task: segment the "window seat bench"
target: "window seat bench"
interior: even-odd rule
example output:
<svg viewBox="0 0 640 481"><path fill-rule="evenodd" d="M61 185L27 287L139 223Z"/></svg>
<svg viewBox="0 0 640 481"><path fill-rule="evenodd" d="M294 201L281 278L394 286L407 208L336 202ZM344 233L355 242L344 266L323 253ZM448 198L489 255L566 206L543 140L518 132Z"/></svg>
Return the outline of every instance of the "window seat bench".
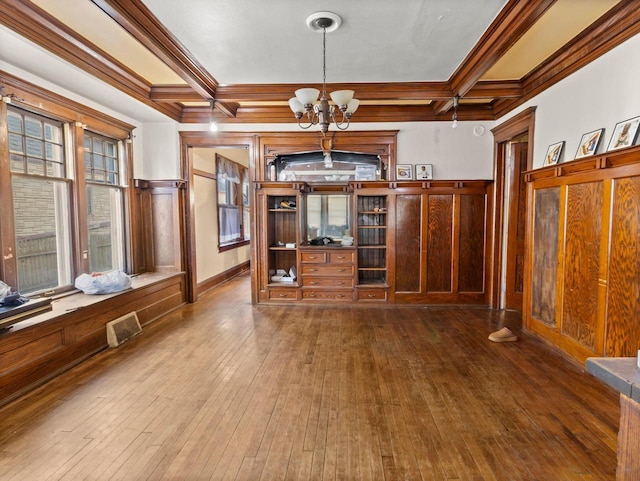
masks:
<svg viewBox="0 0 640 481"><path fill-rule="evenodd" d="M137 313L140 323L144 326L186 302L185 277L184 272L158 272L142 274L132 278L132 287L119 293L100 295L78 293L52 300L52 309L14 324L11 328L0 332L0 405L5 404L61 373L107 347L106 323L133 311Z"/></svg>

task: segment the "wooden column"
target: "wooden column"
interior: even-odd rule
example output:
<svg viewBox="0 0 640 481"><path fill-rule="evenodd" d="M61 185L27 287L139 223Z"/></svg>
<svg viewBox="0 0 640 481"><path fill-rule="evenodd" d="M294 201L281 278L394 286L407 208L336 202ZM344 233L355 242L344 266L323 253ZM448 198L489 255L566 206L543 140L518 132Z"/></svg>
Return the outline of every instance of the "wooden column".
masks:
<svg viewBox="0 0 640 481"><path fill-rule="evenodd" d="M618 439L618 464L616 472L616 481L636 481L640 479L640 403L637 402L621 393L620 398L621 407L620 424Z"/></svg>

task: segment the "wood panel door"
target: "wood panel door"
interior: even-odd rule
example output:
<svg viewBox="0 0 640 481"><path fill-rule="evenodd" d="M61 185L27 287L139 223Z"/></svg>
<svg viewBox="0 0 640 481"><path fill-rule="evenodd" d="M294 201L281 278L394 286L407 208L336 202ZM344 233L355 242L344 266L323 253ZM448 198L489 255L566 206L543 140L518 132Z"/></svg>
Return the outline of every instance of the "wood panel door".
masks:
<svg viewBox="0 0 640 481"><path fill-rule="evenodd" d="M526 219L527 191L523 173L527 170L527 158L528 142L517 142L510 145L512 150L511 154L513 158L512 167L512 181L510 187L510 198L507 228L507 239L505 293L505 305L506 309L522 310L523 298L524 278L525 233Z"/></svg>

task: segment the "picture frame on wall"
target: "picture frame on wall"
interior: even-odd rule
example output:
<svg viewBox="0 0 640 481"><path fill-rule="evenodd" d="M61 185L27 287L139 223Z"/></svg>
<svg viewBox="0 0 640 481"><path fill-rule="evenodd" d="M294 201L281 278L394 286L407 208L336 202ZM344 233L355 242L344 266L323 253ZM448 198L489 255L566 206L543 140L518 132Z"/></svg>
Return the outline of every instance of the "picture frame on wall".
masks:
<svg viewBox="0 0 640 481"><path fill-rule="evenodd" d="M396 165L396 179L400 181L403 180L413 180L412 170L412 166L407 164L398 164L400 165Z"/></svg>
<svg viewBox="0 0 640 481"><path fill-rule="evenodd" d="M634 145L638 132L638 128L640 125L640 116L638 116L633 118L617 123L614 128L607 151L611 151L620 149Z"/></svg>
<svg viewBox="0 0 640 481"><path fill-rule="evenodd" d="M593 155L595 155L597 151L603 135L604 127L596 130L583 134L578 147L575 158L576 159Z"/></svg>
<svg viewBox="0 0 640 481"><path fill-rule="evenodd" d="M415 169L415 176L416 180L433 180L433 168L432 164L416 164Z"/></svg>
<svg viewBox="0 0 640 481"><path fill-rule="evenodd" d="M565 141L560 141L549 146L544 160L543 166L547 166L552 165L558 163L565 143Z"/></svg>

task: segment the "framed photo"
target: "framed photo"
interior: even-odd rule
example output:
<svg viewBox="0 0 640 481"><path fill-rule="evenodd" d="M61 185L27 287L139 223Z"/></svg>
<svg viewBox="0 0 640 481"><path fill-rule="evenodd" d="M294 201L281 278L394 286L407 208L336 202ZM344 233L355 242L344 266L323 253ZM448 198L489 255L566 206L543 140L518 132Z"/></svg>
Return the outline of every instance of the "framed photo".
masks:
<svg viewBox="0 0 640 481"><path fill-rule="evenodd" d="M543 166L552 165L558 163L561 154L565 143L566 142L562 141L549 145L544 161Z"/></svg>
<svg viewBox="0 0 640 481"><path fill-rule="evenodd" d="M415 176L416 180L429 180L433 179L433 169L432 164L417 164L415 167Z"/></svg>
<svg viewBox="0 0 640 481"><path fill-rule="evenodd" d="M583 135L580 141L577 152L575 158L576 159L596 154L598 148L605 128L601 128L584 134Z"/></svg>
<svg viewBox="0 0 640 481"><path fill-rule="evenodd" d="M399 180L413 180L412 170L412 166L410 165L406 165L402 164L404 165L396 165L396 179Z"/></svg>
<svg viewBox="0 0 640 481"><path fill-rule="evenodd" d="M627 147L633 145L635 142L638 131L638 128L640 124L640 116L639 116L618 123L616 124L607 150L610 151Z"/></svg>

